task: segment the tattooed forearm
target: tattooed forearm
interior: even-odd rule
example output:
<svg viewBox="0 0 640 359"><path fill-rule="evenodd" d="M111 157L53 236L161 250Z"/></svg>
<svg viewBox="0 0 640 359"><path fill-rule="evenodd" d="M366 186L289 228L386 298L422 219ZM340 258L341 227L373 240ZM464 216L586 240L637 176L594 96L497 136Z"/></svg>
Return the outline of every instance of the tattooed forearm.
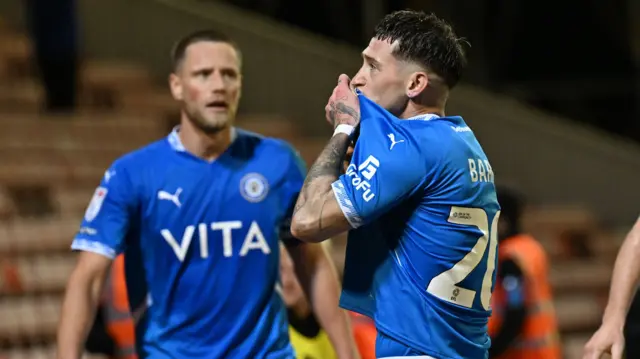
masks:
<svg viewBox="0 0 640 359"><path fill-rule="evenodd" d="M348 124L353 126L357 125L360 121L360 115L359 111L354 108L347 105L341 102L335 103L335 102L330 104L331 109L329 115L332 123L334 127L340 124Z"/></svg>
<svg viewBox="0 0 640 359"><path fill-rule="evenodd" d="M331 184L339 177L342 166L342 161L346 153L350 141L347 136L334 136L327 145L307 174L302 190L295 208L295 212L304 206L314 193L318 195L331 189ZM339 124L349 124L354 126L358 124L360 120L360 116L359 111L354 108L339 102L331 102L330 107L329 116L335 128ZM319 182L319 178L325 179Z"/></svg>
<svg viewBox="0 0 640 359"><path fill-rule="evenodd" d="M342 165L342 161L350 142L348 136L344 135L339 135L333 137L325 147L314 164L313 164L308 173L302 188L294 213L301 209L309 200L313 200L321 194L331 190L331 184L339 177Z"/></svg>
<svg viewBox="0 0 640 359"><path fill-rule="evenodd" d="M314 164L310 168L297 201L293 214L295 227L306 233L310 231L321 233L325 228L322 226L330 226L332 222L323 218L326 201L333 198L332 189L331 185L338 179L343 165L343 160L350 142L349 136L340 134L333 137L325 147Z"/></svg>
<svg viewBox="0 0 640 359"><path fill-rule="evenodd" d="M342 161L349 143L349 138L345 135L343 136L334 136L325 147L314 164L309 171L303 187L303 192L318 178L324 176L331 176L332 180L335 180L339 174Z"/></svg>
<svg viewBox="0 0 640 359"><path fill-rule="evenodd" d="M333 193L332 185L339 177L344 165L343 161L351 141L348 135L339 133L332 137L310 169L297 200L293 215L291 231L294 236L300 239L311 242L324 240L331 236L348 230L350 225ZM341 125L349 125L355 128L360 122L359 102L356 95L347 87L349 78L345 75L341 75L338 84L325 109L326 117L335 129Z"/></svg>

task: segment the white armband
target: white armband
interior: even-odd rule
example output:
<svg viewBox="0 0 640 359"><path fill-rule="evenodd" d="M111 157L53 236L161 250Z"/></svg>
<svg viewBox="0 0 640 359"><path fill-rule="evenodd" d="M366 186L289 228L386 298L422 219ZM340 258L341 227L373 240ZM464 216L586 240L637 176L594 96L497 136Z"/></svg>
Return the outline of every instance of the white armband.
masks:
<svg viewBox="0 0 640 359"><path fill-rule="evenodd" d="M349 136L350 137L352 136L355 130L355 127L347 124L339 124L335 129L333 136L337 135L335 134L343 133Z"/></svg>

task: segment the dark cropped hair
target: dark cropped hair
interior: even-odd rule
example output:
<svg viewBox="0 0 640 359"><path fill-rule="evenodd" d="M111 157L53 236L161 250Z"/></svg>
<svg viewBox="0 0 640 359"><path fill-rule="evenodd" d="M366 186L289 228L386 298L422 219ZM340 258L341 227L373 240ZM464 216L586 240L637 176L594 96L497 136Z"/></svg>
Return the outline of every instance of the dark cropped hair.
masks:
<svg viewBox="0 0 640 359"><path fill-rule="evenodd" d="M185 36L175 43L172 49L171 54L172 70L176 71L180 66L184 60L186 51L189 46L195 43L202 42L215 42L226 43L234 47L240 58L241 53L238 46L230 37L223 33L212 29L206 29L193 32Z"/></svg>
<svg viewBox="0 0 640 359"><path fill-rule="evenodd" d="M411 61L419 64L443 78L449 88L453 88L459 81L463 70L466 65L466 60L462 43L467 41L457 37L451 25L433 14L427 14L421 11L404 10L391 13L384 17L375 28L374 37L382 41L399 42L393 54L400 59Z"/></svg>

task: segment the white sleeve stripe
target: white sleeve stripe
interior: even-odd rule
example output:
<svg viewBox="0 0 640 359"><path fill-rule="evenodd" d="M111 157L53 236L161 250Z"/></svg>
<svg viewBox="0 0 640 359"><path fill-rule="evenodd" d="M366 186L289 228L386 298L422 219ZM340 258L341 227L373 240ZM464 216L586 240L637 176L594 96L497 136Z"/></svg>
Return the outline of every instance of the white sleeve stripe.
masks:
<svg viewBox="0 0 640 359"><path fill-rule="evenodd" d="M116 256L116 251L112 248L102 243L95 241L88 240L83 238L75 238L71 246L71 249L74 250L90 252L102 255L113 260Z"/></svg>
<svg viewBox="0 0 640 359"><path fill-rule="evenodd" d="M332 188L336 199L342 211L352 228L357 228L363 225L363 221L352 202L348 196L344 187L340 179L339 179L332 183Z"/></svg>

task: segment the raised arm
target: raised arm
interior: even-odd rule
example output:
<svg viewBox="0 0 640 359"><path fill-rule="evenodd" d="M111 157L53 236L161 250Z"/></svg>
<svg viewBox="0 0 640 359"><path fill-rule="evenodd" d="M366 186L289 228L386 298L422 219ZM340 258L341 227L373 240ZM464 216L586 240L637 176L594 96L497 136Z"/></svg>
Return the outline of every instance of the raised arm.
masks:
<svg viewBox="0 0 640 359"><path fill-rule="evenodd" d="M309 171L296 204L292 221L291 230L294 236L301 240L309 242L318 242L351 229L349 222L345 216L332 189L332 184L339 178L347 150L351 141L350 136L360 121L360 114L358 98L349 87L349 78L345 75L341 75L337 85L325 109L327 119L332 125L335 131L333 136L323 150Z"/></svg>

